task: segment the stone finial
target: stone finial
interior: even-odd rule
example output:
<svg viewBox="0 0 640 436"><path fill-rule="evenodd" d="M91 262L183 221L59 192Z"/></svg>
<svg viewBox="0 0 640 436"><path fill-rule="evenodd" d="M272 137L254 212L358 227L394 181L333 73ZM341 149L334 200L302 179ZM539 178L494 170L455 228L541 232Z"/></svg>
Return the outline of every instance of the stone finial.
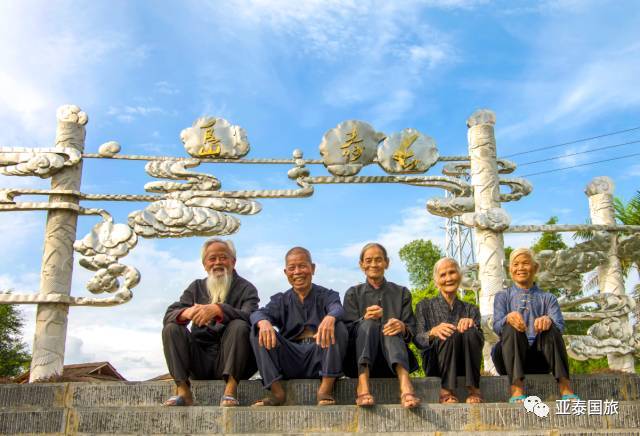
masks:
<svg viewBox="0 0 640 436"><path fill-rule="evenodd" d="M294 149L292 155L294 159L301 159L303 158L303 154L302 150L298 149Z"/></svg>
<svg viewBox="0 0 640 436"><path fill-rule="evenodd" d="M488 109L479 109L474 112L467 120L467 127L470 128L477 125L484 124L488 124L495 125L496 121L496 117L494 112Z"/></svg>
<svg viewBox="0 0 640 436"><path fill-rule="evenodd" d="M103 157L112 157L116 154L120 152L121 148L120 144L118 142L114 141L110 141L103 144L99 147L98 154Z"/></svg>
<svg viewBox="0 0 640 436"><path fill-rule="evenodd" d="M598 194L608 194L613 195L615 185L613 181L610 177L604 176L600 176L593 178L591 182L586 186L585 191L586 196L592 196Z"/></svg>
<svg viewBox="0 0 640 436"><path fill-rule="evenodd" d="M63 122L69 122L76 123L80 125L86 125L88 121L88 117L86 113L82 111L78 106L74 105L63 105L58 108L56 113L58 121Z"/></svg>

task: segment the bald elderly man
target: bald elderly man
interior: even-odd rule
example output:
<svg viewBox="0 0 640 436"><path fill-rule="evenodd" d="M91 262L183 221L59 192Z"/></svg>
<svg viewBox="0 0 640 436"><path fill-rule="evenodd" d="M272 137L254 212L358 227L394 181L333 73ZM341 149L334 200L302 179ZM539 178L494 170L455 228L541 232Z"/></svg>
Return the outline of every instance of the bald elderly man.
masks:
<svg viewBox="0 0 640 436"><path fill-rule="evenodd" d="M436 262L433 271L433 278L439 292L435 298L421 300L416 307L417 333L413 341L422 352L423 366L426 376L441 377L440 403L458 403L459 401L454 392L458 376L464 376L468 394L465 403L479 403L483 401L479 388L480 374L480 363L484 341L480 323L481 319L478 307L458 299L458 291L462 278L460 266L455 259L446 257Z"/></svg>
<svg viewBox="0 0 640 436"><path fill-rule="evenodd" d="M269 303L251 315L252 326L251 341L264 387L271 391L270 395L256 402L253 406L279 406L286 402L286 394L281 380L297 378L322 378L317 394L317 405L324 406L337 404L333 395L334 381L344 373L342 367L348 340L347 330L342 321L344 313L338 293L313 283L312 279L315 272L315 265L308 250L302 247L295 247L286 252L284 272L291 286L289 290L273 295Z"/></svg>
<svg viewBox="0 0 640 436"><path fill-rule="evenodd" d="M220 405L224 407L238 406L237 395L238 382L251 376L257 369L249 341L250 325L250 315L258 308L259 298L255 286L245 279L239 276L235 269L236 259L235 247L231 241L212 238L204 243L201 253L202 261L207 277L193 281L183 293L179 300L169 306L165 315L162 336L165 356L169 370L176 384L176 394L164 402L165 406L188 406L193 404L190 379L202 380L223 379L226 383ZM191 331L186 327L191 323Z"/></svg>
<svg viewBox="0 0 640 436"><path fill-rule="evenodd" d="M492 357L496 370L502 375L508 375L511 386L511 394L510 403L519 403L524 401L527 396L524 391L524 374L536 374L552 372L557 381L563 400L578 400L570 386L568 357L562 334L564 327L564 321L558 301L554 295L539 288L534 282L539 266L532 251L526 248L513 250L509 259L509 271L514 284L496 295L494 300L493 329L500 337L500 341L492 348Z"/></svg>

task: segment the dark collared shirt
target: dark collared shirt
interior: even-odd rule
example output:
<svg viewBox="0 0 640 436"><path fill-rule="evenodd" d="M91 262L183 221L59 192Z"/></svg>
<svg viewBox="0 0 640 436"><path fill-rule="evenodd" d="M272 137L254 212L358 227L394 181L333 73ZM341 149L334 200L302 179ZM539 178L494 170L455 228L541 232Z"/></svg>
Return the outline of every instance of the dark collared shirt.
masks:
<svg viewBox="0 0 640 436"><path fill-rule="evenodd" d="M472 318L476 328L481 331L481 319L478 307L472 304L463 301L456 297L451 307L440 292L436 297L420 301L416 306L417 332L414 342L420 349L427 349L431 347L433 340L429 340L428 332L434 327L442 323L449 323L457 326L460 319L465 318Z"/></svg>
<svg viewBox="0 0 640 436"><path fill-rule="evenodd" d="M508 314L513 311L520 312L527 327L527 336L530 345L535 341L536 334L534 328L534 322L536 318L546 315L550 317L553 323L556 327L562 333L564 329L564 321L560 307L557 299L553 294L543 291L535 284L528 290L519 288L513 285L495 295L494 301L493 324L493 328L496 334L500 335Z"/></svg>
<svg viewBox="0 0 640 436"><path fill-rule="evenodd" d="M376 289L367 282L352 287L347 290L344 300L345 322L350 328L355 324L362 320L368 306L379 305L383 308L383 317L381 321L383 325L390 319L394 318L403 322L406 327L406 332L404 336L405 341L409 342L414 335L416 330L416 320L412 309L411 294L407 288L388 281L385 279L380 288Z"/></svg>
<svg viewBox="0 0 640 436"><path fill-rule="evenodd" d="M259 299L257 290L253 284L240 276L234 269L230 288L224 302L219 304L223 315L222 319L214 318L207 326L197 326L192 323L191 330L192 334L197 342L218 342L227 323L235 319L241 319L249 323L250 314L258 308ZM206 283L208 279L204 278L193 281L182 294L179 301L175 302L168 307L164 317L163 326L169 323L188 324L190 321L179 322L178 317L182 311L196 304L209 304L210 298Z"/></svg>
<svg viewBox="0 0 640 436"><path fill-rule="evenodd" d="M254 312L251 316L251 322L254 329L260 320L269 320L273 326L278 328L280 334L287 339L294 340L306 329L316 332L320 323L326 315L331 315L338 321L342 320L344 313L339 294L334 291L312 283L312 289L302 302L299 297L292 288L283 293L278 293L272 296L270 302L264 307Z"/></svg>

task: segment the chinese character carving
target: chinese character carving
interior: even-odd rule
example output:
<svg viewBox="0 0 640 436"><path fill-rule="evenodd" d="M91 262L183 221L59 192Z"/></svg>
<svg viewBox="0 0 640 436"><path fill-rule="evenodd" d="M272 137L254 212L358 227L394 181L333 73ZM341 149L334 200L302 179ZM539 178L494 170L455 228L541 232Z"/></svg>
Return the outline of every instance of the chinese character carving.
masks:
<svg viewBox="0 0 640 436"><path fill-rule="evenodd" d="M415 170L417 165L420 161L414 158L414 153L409 149L418 138L419 134L415 133L404 137L398 149L393 155L393 160L397 162L403 170L407 170L411 171Z"/></svg>
<svg viewBox="0 0 640 436"><path fill-rule="evenodd" d="M212 119L210 122L201 127L204 134L202 147L200 149L198 154L203 157L217 157L220 155L221 151L220 139L215 136L214 127L216 123L216 119Z"/></svg>
<svg viewBox="0 0 640 436"><path fill-rule="evenodd" d="M360 138L358 133L357 126L353 126L352 130L346 134L346 142L340 147L343 151L342 150L342 155L346 157L348 162L353 162L357 160L361 157L363 150L362 144L364 140Z"/></svg>

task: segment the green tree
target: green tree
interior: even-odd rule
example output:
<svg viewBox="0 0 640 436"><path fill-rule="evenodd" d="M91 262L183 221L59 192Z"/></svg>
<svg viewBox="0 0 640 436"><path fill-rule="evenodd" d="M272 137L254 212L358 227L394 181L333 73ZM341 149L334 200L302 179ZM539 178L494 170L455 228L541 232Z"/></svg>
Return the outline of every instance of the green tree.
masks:
<svg viewBox="0 0 640 436"><path fill-rule="evenodd" d="M531 248L535 253L545 250L559 250L569 248L563 240L561 233L553 232L543 232L540 238L536 240L536 241ZM549 225L553 225L558 223L558 217L552 216L545 224Z"/></svg>
<svg viewBox="0 0 640 436"><path fill-rule="evenodd" d="M428 240L419 239L411 242L402 247L399 253L400 259L405 263L409 276L413 288L423 290L427 288L432 279L434 264L444 255L439 247Z"/></svg>
<svg viewBox="0 0 640 436"><path fill-rule="evenodd" d="M23 322L15 306L13 305L0 304L0 376L5 377L16 376L28 368L31 358L29 354L26 350L26 346L21 339L21 331Z"/></svg>

